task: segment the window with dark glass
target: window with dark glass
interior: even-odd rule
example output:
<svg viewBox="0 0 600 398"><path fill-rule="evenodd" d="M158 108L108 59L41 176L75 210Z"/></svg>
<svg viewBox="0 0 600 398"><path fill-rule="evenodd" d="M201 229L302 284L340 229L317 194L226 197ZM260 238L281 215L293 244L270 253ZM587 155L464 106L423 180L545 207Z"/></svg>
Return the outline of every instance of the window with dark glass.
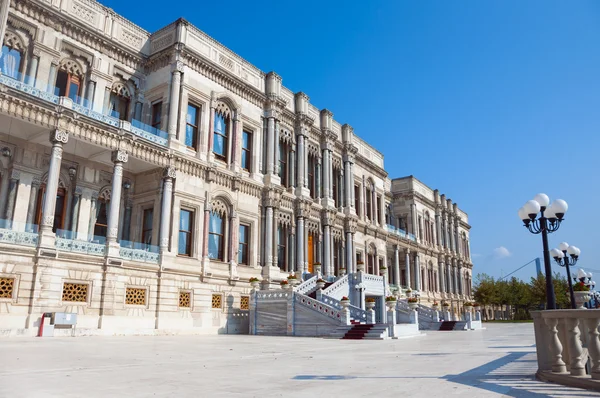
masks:
<svg viewBox="0 0 600 398"><path fill-rule="evenodd" d="M282 271L287 271L287 226L278 226L277 244L278 266Z"/></svg>
<svg viewBox="0 0 600 398"><path fill-rule="evenodd" d="M152 243L153 216L153 208L144 209L143 214L142 237L142 243L147 245L151 245Z"/></svg>
<svg viewBox="0 0 600 398"><path fill-rule="evenodd" d="M0 69L3 75L9 76L14 79L18 79L20 78L19 74L21 70L23 59L21 52L13 48L4 45L2 48L1 61Z"/></svg>
<svg viewBox="0 0 600 398"><path fill-rule="evenodd" d="M197 150L198 134L199 116L200 112L199 107L195 106L189 103L187 108L186 125L186 129L185 142L186 146Z"/></svg>
<svg viewBox="0 0 600 398"><path fill-rule="evenodd" d="M102 238L106 237L107 233L107 220L108 218L107 213L108 207L106 201L99 199L96 205L96 221L94 227L94 240L97 240L97 238Z"/></svg>
<svg viewBox="0 0 600 398"><path fill-rule="evenodd" d="M69 98L75 102L77 102L78 97L80 96L81 86L81 81L79 77L75 75L68 73L64 70L60 70L57 74L56 87L58 91L57 96L64 96Z"/></svg>
<svg viewBox="0 0 600 398"><path fill-rule="evenodd" d="M377 223L380 223L380 217L381 201L381 197L379 196L377 196L376 200L375 219Z"/></svg>
<svg viewBox="0 0 600 398"><path fill-rule="evenodd" d="M360 208L360 189L358 185L355 185L354 188L354 206L358 216L360 217L362 213L361 209Z"/></svg>
<svg viewBox="0 0 600 398"><path fill-rule="evenodd" d="M214 119L214 134L213 151L216 158L222 160L227 161L228 134L228 125L225 116L219 113L215 113Z"/></svg>
<svg viewBox="0 0 600 398"><path fill-rule="evenodd" d="M281 180L281 185L287 187L288 187L288 167L287 163L288 159L288 145L285 143L280 141L278 151L279 149L279 157L278 174Z"/></svg>
<svg viewBox="0 0 600 398"><path fill-rule="evenodd" d="M225 226L223 217L219 213L215 212L211 212L209 220L209 242L208 246L209 254L209 258L224 261L224 240L225 232L224 234Z"/></svg>
<svg viewBox="0 0 600 398"><path fill-rule="evenodd" d="M337 169L334 169L332 174L333 178L332 185L332 191L334 203L335 208L339 206L338 200L339 202L338 187L338 179L339 173Z"/></svg>
<svg viewBox="0 0 600 398"><path fill-rule="evenodd" d="M157 102L152 105L152 116L151 123L152 127L153 127L160 130L161 129L162 115L162 102Z"/></svg>
<svg viewBox="0 0 600 398"><path fill-rule="evenodd" d="M192 254L193 224L194 224L194 213L189 210L181 209L180 212L179 235L178 250L178 255L189 256L193 255Z"/></svg>
<svg viewBox="0 0 600 398"><path fill-rule="evenodd" d="M239 229L239 242L238 259L238 263L240 264L249 265L249 253L250 231L250 225L240 224Z"/></svg>
<svg viewBox="0 0 600 398"><path fill-rule="evenodd" d="M370 189L366 189L366 215L369 220L373 220L372 215L372 206L371 191Z"/></svg>
<svg viewBox="0 0 600 398"><path fill-rule="evenodd" d="M310 196L313 198L317 197L316 196L315 171L315 163L316 163L313 156L309 156L308 159L308 187L310 192Z"/></svg>
<svg viewBox="0 0 600 398"><path fill-rule="evenodd" d="M243 170L251 171L252 143L252 132L244 130L242 136L241 166Z"/></svg>
<svg viewBox="0 0 600 398"><path fill-rule="evenodd" d="M130 102L130 98L115 92L111 92L110 97L110 104L112 116L119 118L121 120L128 120L129 108Z"/></svg>

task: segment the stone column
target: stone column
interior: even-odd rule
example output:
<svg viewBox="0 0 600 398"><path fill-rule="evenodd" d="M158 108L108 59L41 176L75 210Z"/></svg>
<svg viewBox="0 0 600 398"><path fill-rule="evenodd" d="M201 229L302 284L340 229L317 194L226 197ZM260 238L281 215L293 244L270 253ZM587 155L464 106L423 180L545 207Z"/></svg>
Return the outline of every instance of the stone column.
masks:
<svg viewBox="0 0 600 398"><path fill-rule="evenodd" d="M0 3L0 37L3 42L6 31L8 15L9 14L10 0L1 0Z"/></svg>
<svg viewBox="0 0 600 398"><path fill-rule="evenodd" d="M176 177L176 169L173 167L166 167L163 171L163 184L161 208L161 214L159 236L159 245L161 256L169 251L169 237L170 227L172 223L172 207L173 185L173 181Z"/></svg>
<svg viewBox="0 0 600 398"><path fill-rule="evenodd" d="M444 262L442 257L438 261L439 268L438 275L439 273L440 292L444 293L446 292L445 279Z"/></svg>
<svg viewBox="0 0 600 398"><path fill-rule="evenodd" d="M350 155L346 154L344 156L344 173L345 181L344 188L345 186L344 198L345 196L344 203L349 212L347 213L352 213L356 214L356 210L354 208L353 192L354 188L352 173L351 169L352 163L351 164L352 158Z"/></svg>
<svg viewBox="0 0 600 398"><path fill-rule="evenodd" d="M174 67L172 72L171 87L169 101L169 108L168 133L171 140L176 139L177 131L177 125L179 110L179 103L181 83L181 79L183 71L183 62L178 61Z"/></svg>
<svg viewBox="0 0 600 398"><path fill-rule="evenodd" d="M72 210L70 229L72 232L72 239L76 239L77 235L77 228L79 220L79 213L81 202L82 190L78 186L75 190L73 195Z"/></svg>
<svg viewBox="0 0 600 398"><path fill-rule="evenodd" d="M452 216L449 217L449 221L448 236L449 234L448 246L450 251L453 252L455 251L454 238L454 220Z"/></svg>
<svg viewBox="0 0 600 398"><path fill-rule="evenodd" d="M323 165L322 169L323 181L323 187L322 198L326 199L330 197L329 186L329 169L328 171L329 163L329 154L330 156L328 149L323 149L322 152L322 161Z"/></svg>
<svg viewBox="0 0 600 398"><path fill-rule="evenodd" d="M401 286L400 275L399 252L399 246L395 244L394 249L394 282L397 286Z"/></svg>
<svg viewBox="0 0 600 398"><path fill-rule="evenodd" d="M290 152L288 169L289 177L289 186L291 187L296 187L295 174L296 167L295 162L295 145L293 145L291 150Z"/></svg>
<svg viewBox="0 0 600 398"><path fill-rule="evenodd" d="M421 276L420 259L418 253L415 253L415 262L414 260L415 268L415 290L419 291L420 289L421 291L421 280L420 282Z"/></svg>
<svg viewBox="0 0 600 398"><path fill-rule="evenodd" d="M41 54L39 50L35 49L34 48L31 60L28 66L27 75L25 83L34 87L38 69L39 58Z"/></svg>
<svg viewBox="0 0 600 398"><path fill-rule="evenodd" d="M20 173L18 170L13 169L11 172L8 190L7 198L7 202L3 217L7 220L12 227L14 211L18 185L19 185Z"/></svg>
<svg viewBox="0 0 600 398"><path fill-rule="evenodd" d="M52 93L50 94L55 94L55 85L57 76L58 64L59 60L54 58L51 62L50 68L49 69L49 73L47 85L47 92Z"/></svg>
<svg viewBox="0 0 600 398"><path fill-rule="evenodd" d="M275 122L274 111L267 111L267 146L266 150L267 158L266 157L267 165L266 169L267 171L267 175L272 176L275 172Z"/></svg>
<svg viewBox="0 0 600 398"><path fill-rule="evenodd" d="M239 245L239 224L237 214L234 209L231 213L230 222L230 238L229 251L230 279L238 279L237 268L237 256Z"/></svg>
<svg viewBox="0 0 600 398"><path fill-rule="evenodd" d="M457 264L457 269L458 277L457 275L458 283L458 294L462 295L466 294L464 292L464 283L462 269L462 261L458 261Z"/></svg>
<svg viewBox="0 0 600 398"><path fill-rule="evenodd" d="M410 255L410 251L409 249L405 249L405 257L406 285L408 289L411 289L411 272Z"/></svg>
<svg viewBox="0 0 600 398"><path fill-rule="evenodd" d="M454 294L458 294L458 270L457 266L456 259L453 259L452 261L453 273L454 277L453 284L453 292Z"/></svg>
<svg viewBox="0 0 600 398"><path fill-rule="evenodd" d="M301 196L302 188L306 188L307 184L306 185L305 164L305 152L304 137L301 133L297 137L298 141L297 150L297 179L296 183L298 188L296 195Z"/></svg>
<svg viewBox="0 0 600 398"><path fill-rule="evenodd" d="M304 267L304 261L305 247L304 238L305 234L304 229L305 229L304 222L304 218L298 216L296 226L297 230L296 234L297 242L296 248L297 252L296 258L297 262L295 269L297 272L300 271L303 273L305 272Z"/></svg>
<svg viewBox="0 0 600 398"><path fill-rule="evenodd" d="M447 281L446 286L446 293L451 295L452 291L452 287L451 268L451 261L449 257L447 257L446 260L445 265L446 277Z"/></svg>
<svg viewBox="0 0 600 398"><path fill-rule="evenodd" d="M128 154L124 151L120 150L112 151L112 160L114 164L111 191L111 197L107 225L107 235L106 239L108 255L112 257L119 257L119 246L117 242L119 222L119 215L121 200L121 196L123 172L123 164L128 161Z"/></svg>
<svg viewBox="0 0 600 398"><path fill-rule="evenodd" d="M50 139L52 146L48 173L46 187L46 193L42 211L42 223L40 227L40 247L47 247L54 248L55 235L52 231L54 222L55 205L62 159L63 145L68 142L68 133L60 130L55 130L50 133Z"/></svg>
<svg viewBox="0 0 600 398"><path fill-rule="evenodd" d="M210 105L209 118L208 141L207 139L207 157L209 161L214 160L213 147L214 134L215 112L217 100L216 94L213 92L211 95Z"/></svg>
<svg viewBox="0 0 600 398"><path fill-rule="evenodd" d="M443 232L445 239L444 244L444 248L449 248L449 243L448 224L448 216L446 212L444 212L443 215Z"/></svg>
<svg viewBox="0 0 600 398"><path fill-rule="evenodd" d="M415 204L410 204L411 225L411 232L415 237L418 241L418 221L415 206Z"/></svg>
<svg viewBox="0 0 600 398"><path fill-rule="evenodd" d="M279 173L280 151L279 152L280 142L280 138L279 133L280 127L279 120L275 119L274 132L274 141L273 145L274 159L274 174L278 175Z"/></svg>
<svg viewBox="0 0 600 398"><path fill-rule="evenodd" d="M34 232L34 224L35 220L36 208L38 198L38 194L41 183L40 178L34 178L31 185L29 200L27 215L26 220L26 232Z"/></svg>
<svg viewBox="0 0 600 398"><path fill-rule="evenodd" d="M324 232L323 240L324 240L323 254L323 258L322 269L324 273L327 277L332 276L331 252L331 236L330 225L325 224L323 228Z"/></svg>
<svg viewBox="0 0 600 398"><path fill-rule="evenodd" d="M87 93L86 98L88 102L87 107L91 109L93 108L93 101L96 87L96 83L94 80L90 80L87 87Z"/></svg>
<svg viewBox="0 0 600 398"><path fill-rule="evenodd" d="M439 210L436 210L435 218L436 228L436 243L438 247L442 247L441 230L441 218Z"/></svg>
<svg viewBox="0 0 600 398"><path fill-rule="evenodd" d="M274 224L274 218L273 207L269 206L270 207L266 207L265 215L265 245L264 266L268 267L277 266L273 264L273 248L274 230L273 232Z"/></svg>
<svg viewBox="0 0 600 398"><path fill-rule="evenodd" d="M279 228L279 210L277 207L273 207L273 239L271 252L272 254L272 263L273 267L279 268L278 253Z"/></svg>
<svg viewBox="0 0 600 398"><path fill-rule="evenodd" d="M315 187L315 198L319 198L322 197L322 184L321 179L322 173L321 168L322 170L322 162L321 157L317 157L317 163L315 167L317 169L314 171ZM307 174L308 176L308 171Z"/></svg>

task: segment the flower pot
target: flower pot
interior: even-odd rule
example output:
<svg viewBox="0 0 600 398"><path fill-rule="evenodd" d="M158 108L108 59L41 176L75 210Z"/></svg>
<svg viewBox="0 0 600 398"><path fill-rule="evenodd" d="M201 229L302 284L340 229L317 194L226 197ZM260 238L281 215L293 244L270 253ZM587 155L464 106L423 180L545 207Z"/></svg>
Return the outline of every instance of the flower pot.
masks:
<svg viewBox="0 0 600 398"><path fill-rule="evenodd" d="M260 285L260 282L258 281L254 281L250 283L252 288L254 289L258 289Z"/></svg>
<svg viewBox="0 0 600 398"><path fill-rule="evenodd" d="M475 311L480 311L481 309L481 307L480 306L476 306L474 307Z"/></svg>
<svg viewBox="0 0 600 398"><path fill-rule="evenodd" d="M396 307L397 301L386 301L386 305L388 309L388 310L392 310Z"/></svg>
<svg viewBox="0 0 600 398"><path fill-rule="evenodd" d="M365 302L365 305L367 310L371 310L371 309L375 308L376 303L374 302L367 302L369 301Z"/></svg>
<svg viewBox="0 0 600 398"><path fill-rule="evenodd" d="M357 263L357 271L363 271L365 270L365 266L364 263L360 264L362 263Z"/></svg>
<svg viewBox="0 0 600 398"><path fill-rule="evenodd" d="M325 286L325 282L317 282L316 285L318 289L323 289Z"/></svg>
<svg viewBox="0 0 600 398"><path fill-rule="evenodd" d="M473 308L472 306L464 306L464 311L467 312L471 312Z"/></svg>
<svg viewBox="0 0 600 398"><path fill-rule="evenodd" d="M348 300L344 300L340 301L340 303L341 306L343 310L344 309L348 308L348 307L350 303L350 301Z"/></svg>
<svg viewBox="0 0 600 398"><path fill-rule="evenodd" d="M381 268L379 271L381 276L383 276L387 274L387 269L385 268Z"/></svg>
<svg viewBox="0 0 600 398"><path fill-rule="evenodd" d="M296 286L301 283L297 280L299 279L288 279L288 284L290 284L292 286Z"/></svg>
<svg viewBox="0 0 600 398"><path fill-rule="evenodd" d="M577 309L585 309L585 308L584 304L589 301L590 297L589 292L587 291L576 291L574 292L576 305Z"/></svg>
<svg viewBox="0 0 600 398"><path fill-rule="evenodd" d="M432 309L436 311L440 310L439 309L439 306L437 305L432 305Z"/></svg>
<svg viewBox="0 0 600 398"><path fill-rule="evenodd" d="M346 269L344 268L340 268L339 271L339 276L344 276L346 272Z"/></svg>
<svg viewBox="0 0 600 398"><path fill-rule="evenodd" d="M408 303L409 308L413 310L417 309L418 307L418 303Z"/></svg>

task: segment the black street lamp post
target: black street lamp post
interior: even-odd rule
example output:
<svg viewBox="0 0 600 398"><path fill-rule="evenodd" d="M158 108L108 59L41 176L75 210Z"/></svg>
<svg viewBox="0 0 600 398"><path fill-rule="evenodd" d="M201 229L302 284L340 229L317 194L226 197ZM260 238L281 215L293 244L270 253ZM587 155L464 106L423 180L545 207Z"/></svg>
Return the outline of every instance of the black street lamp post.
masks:
<svg viewBox="0 0 600 398"><path fill-rule="evenodd" d="M541 193L536 195L534 199L527 202L519 211L519 217L531 233L542 235L545 275L546 273L546 290L547 302L546 309L556 309L556 301L552 278L552 274L548 244L548 234L557 231L568 208L567 204L564 200L558 199L551 204L549 198L546 194Z"/></svg>
<svg viewBox="0 0 600 398"><path fill-rule="evenodd" d="M561 266L566 268L570 296L571 306L572 309L576 309L576 305L572 283L570 267L575 265L577 263L580 253L580 249L574 246L570 246L565 242L559 243L559 248L552 249L551 254L555 261Z"/></svg>

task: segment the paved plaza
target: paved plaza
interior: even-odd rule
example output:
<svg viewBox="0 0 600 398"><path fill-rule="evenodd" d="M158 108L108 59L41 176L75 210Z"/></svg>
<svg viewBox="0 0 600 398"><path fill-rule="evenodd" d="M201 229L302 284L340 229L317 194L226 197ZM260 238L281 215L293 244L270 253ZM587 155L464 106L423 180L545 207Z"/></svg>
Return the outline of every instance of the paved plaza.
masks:
<svg viewBox="0 0 600 398"><path fill-rule="evenodd" d="M63 338L9 338L0 340L0 352L3 358L0 370L0 397L213 397L444 397L450 395L460 395L472 397L565 397L569 396L584 397L600 396L591 392L538 382L533 377L536 368L533 329L531 324L487 324L487 330L466 332L430 332L425 336L406 340L361 341L332 340L315 338L232 336L99 337Z"/></svg>

